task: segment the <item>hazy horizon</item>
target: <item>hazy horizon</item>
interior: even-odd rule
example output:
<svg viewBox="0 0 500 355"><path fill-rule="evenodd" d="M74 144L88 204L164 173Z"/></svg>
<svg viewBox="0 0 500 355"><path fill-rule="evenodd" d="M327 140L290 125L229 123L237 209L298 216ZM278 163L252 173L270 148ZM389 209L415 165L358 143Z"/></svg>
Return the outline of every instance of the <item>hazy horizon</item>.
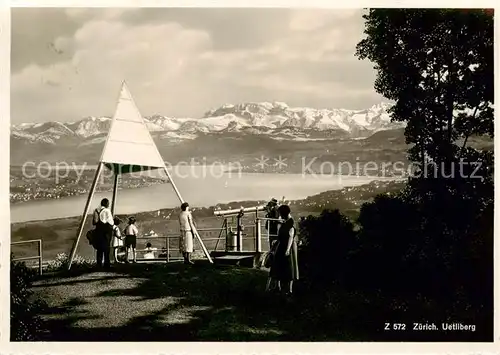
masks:
<svg viewBox="0 0 500 355"><path fill-rule="evenodd" d="M376 93L373 87L375 72L370 62L358 60L354 55L356 45L363 37L363 9L269 9L109 8L13 8L12 13L11 91L11 124L36 123L49 121L72 122L91 116L97 117L112 116L121 83L125 79L143 116L161 115L171 117L201 118L205 112L223 105L253 102L284 102L291 107L332 108L362 110L386 100Z"/></svg>

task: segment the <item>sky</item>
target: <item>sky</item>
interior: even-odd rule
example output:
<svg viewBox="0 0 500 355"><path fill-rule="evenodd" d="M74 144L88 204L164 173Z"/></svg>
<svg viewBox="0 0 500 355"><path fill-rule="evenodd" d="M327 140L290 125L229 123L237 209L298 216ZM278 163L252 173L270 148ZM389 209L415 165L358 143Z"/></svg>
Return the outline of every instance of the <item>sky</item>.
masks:
<svg viewBox="0 0 500 355"><path fill-rule="evenodd" d="M284 102L293 107L364 109L385 100L372 89L376 75L371 62L354 57L356 44L363 38L362 9L284 9L116 8L14 8L12 12L11 87L11 123L55 121L70 122L90 116L112 116L122 80L126 81L139 109L144 116L158 114L174 117L201 117L209 110L230 103L273 101Z"/></svg>

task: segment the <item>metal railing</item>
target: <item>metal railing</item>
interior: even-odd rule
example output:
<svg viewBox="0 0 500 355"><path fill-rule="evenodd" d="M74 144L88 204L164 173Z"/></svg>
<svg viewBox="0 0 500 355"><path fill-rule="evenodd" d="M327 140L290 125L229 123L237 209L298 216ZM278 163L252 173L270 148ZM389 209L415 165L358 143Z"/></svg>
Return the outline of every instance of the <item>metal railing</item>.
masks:
<svg viewBox="0 0 500 355"><path fill-rule="evenodd" d="M39 269L39 274L42 275L43 270L42 241L41 239L37 239L35 240L21 241L15 242L11 242L11 246L14 245L25 244L34 243L38 243L38 256L24 257L14 258L11 260L16 261L21 261L34 260L38 259Z"/></svg>
<svg viewBox="0 0 500 355"><path fill-rule="evenodd" d="M159 255L152 260L165 260L169 262L173 260L183 260L182 256L176 257L172 257L172 251L177 249L173 249L171 240L178 241L180 240L180 235L172 235L168 236L145 236L137 237L138 242L139 240L148 241L158 239L165 239L165 244L161 249L157 248L154 250L146 248L138 249L137 247L136 252L152 252ZM212 251L216 251L220 240L225 241L225 237L220 232L219 237L202 237L203 242L216 242L215 247ZM212 232L221 231L221 228L197 228L198 233L202 236L204 232ZM195 237L192 243L199 244L199 243ZM252 239L255 237L244 237L244 239ZM162 255L166 255L163 258ZM178 249L178 242L177 247Z"/></svg>
<svg viewBox="0 0 500 355"><path fill-rule="evenodd" d="M145 248L141 249L136 249L136 252L153 252L153 254L159 253L159 256L152 259L153 260L165 260L169 263L172 259L170 255L171 254L170 243L170 239L179 239L179 236L144 236L142 237L137 237L137 240L146 240L165 239L165 248L160 249L156 248L157 250ZM159 257L164 254L165 254L165 257ZM180 258L173 258L176 259L182 259ZM143 259L147 260L146 258Z"/></svg>
<svg viewBox="0 0 500 355"><path fill-rule="evenodd" d="M261 252L262 250L262 243L261 238L263 237L268 239L272 236L277 236L273 234L270 234L268 229L265 233L262 233L262 226L261 221L281 221L280 219L262 218L256 218L255 224L243 225L243 232L241 238L240 236L241 241L246 240L255 240L255 249L250 251ZM163 236L159 236L147 236L137 237L137 240L146 240L165 239L165 247L159 250L152 250L147 248L141 249L136 249L136 252L149 252L158 253L159 256L151 260L165 260L169 262L173 260L182 260L182 256L176 257L172 257L171 254L172 249L170 240L173 239L179 241L179 235ZM38 260L38 264L39 274L42 275L43 269L43 263L42 240L39 239L32 240L11 242L11 246L16 245L34 243L38 243L38 255L34 256L13 258L12 261L19 261ZM200 236L205 232L214 232L219 231L219 237L214 237L202 238L203 242L217 241L213 250L213 251L217 251L220 241L226 242L226 237L225 233L229 233L229 227L210 228L196 228ZM243 251L243 243L239 243L239 251ZM198 243L197 239L194 239L193 243ZM161 257L161 255L165 255L165 257Z"/></svg>
<svg viewBox="0 0 500 355"><path fill-rule="evenodd" d="M168 262L175 260L183 260L183 258L180 254L180 251L178 257L172 257L172 251L177 249L173 249L172 246L171 240L180 241L180 235L171 235L169 236L147 236L137 237L137 240L144 240L148 241L158 239L164 239L165 243L163 247L159 248L154 248L157 250L146 248L141 248L143 249L136 248L136 252L148 252L153 253L153 255L157 254L158 256L154 258L136 258L139 260L165 260ZM218 238L202 238L203 242L208 241L215 240ZM199 243L195 237L193 240L193 244ZM220 230L217 228L211 228L211 230ZM201 229L197 229L199 233ZM201 231L205 231L202 228Z"/></svg>
<svg viewBox="0 0 500 355"><path fill-rule="evenodd" d="M254 224L250 224L242 225L243 229L235 251L244 252L262 252L262 237L266 242L272 237L277 234L271 234L269 230L262 230L263 226L261 221L283 221L279 219L265 218L256 218ZM177 233L167 236L158 235L137 237L137 240L147 241L151 241L160 239L165 240L165 244L152 246L153 249L145 248L136 248L136 252L141 253L146 252L153 253L154 258L137 258L137 260L166 260L166 262L183 259L179 251L179 257L172 257L172 251L178 249L178 243L172 243L172 239L179 242L180 237ZM220 251L219 245L225 245L227 241L227 236L230 231L229 226L224 225L221 227L201 228L197 228L197 231L204 243L209 243L214 242L216 245L206 246L213 251ZM244 249L243 241L253 240L254 244L250 249L247 243ZM219 232L217 237L208 237L207 235L214 232ZM196 244L199 243L196 238L192 242ZM233 249L236 246L232 245Z"/></svg>

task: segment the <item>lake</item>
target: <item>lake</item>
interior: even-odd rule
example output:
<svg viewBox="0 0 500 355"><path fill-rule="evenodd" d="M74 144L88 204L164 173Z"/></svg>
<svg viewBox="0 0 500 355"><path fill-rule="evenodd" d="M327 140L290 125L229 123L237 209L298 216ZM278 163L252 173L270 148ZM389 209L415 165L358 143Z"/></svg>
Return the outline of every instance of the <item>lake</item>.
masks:
<svg viewBox="0 0 500 355"><path fill-rule="evenodd" d="M170 169L172 177L184 200L189 202L191 206L208 207L220 203L248 200L269 200L274 197L280 200L284 195L287 200L300 199L329 190L340 189L347 186L356 186L366 184L374 180L394 180L391 178L358 176L283 174L253 173L223 172L223 169L198 166L194 167L183 166ZM88 195L79 195L60 199L48 200L37 200L11 205L11 223L79 216L83 212ZM119 214L127 214L176 207L180 203L170 183L145 187L119 190L117 198L117 206L115 212ZM95 194L92 203L92 209L97 206L102 198L106 197L111 200L111 192Z"/></svg>

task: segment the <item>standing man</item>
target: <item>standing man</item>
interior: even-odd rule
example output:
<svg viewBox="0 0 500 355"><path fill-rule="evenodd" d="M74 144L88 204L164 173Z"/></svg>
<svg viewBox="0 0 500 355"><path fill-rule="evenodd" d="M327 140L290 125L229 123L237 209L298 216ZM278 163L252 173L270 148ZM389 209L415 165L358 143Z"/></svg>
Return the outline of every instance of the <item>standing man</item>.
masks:
<svg viewBox="0 0 500 355"><path fill-rule="evenodd" d="M266 229L268 230L269 240L269 246L271 251L273 242L277 239L279 221L266 221ZM278 205L278 201L274 198L268 202L267 207L267 211L266 218L279 219Z"/></svg>
<svg viewBox="0 0 500 355"><path fill-rule="evenodd" d="M95 246L97 251L96 254L96 262L98 267L102 267L104 262L104 268L110 268L110 260L111 242L113 234L114 219L109 206L109 200L105 198L101 200L101 205L94 211L93 222L95 226Z"/></svg>
<svg viewBox="0 0 500 355"><path fill-rule="evenodd" d="M193 235L195 228L191 213L189 210L189 204L185 201L181 206L181 212L179 216L180 230L180 236L179 245L180 251L184 258L184 264L188 264L190 265L194 264L191 260L191 255L193 251Z"/></svg>

